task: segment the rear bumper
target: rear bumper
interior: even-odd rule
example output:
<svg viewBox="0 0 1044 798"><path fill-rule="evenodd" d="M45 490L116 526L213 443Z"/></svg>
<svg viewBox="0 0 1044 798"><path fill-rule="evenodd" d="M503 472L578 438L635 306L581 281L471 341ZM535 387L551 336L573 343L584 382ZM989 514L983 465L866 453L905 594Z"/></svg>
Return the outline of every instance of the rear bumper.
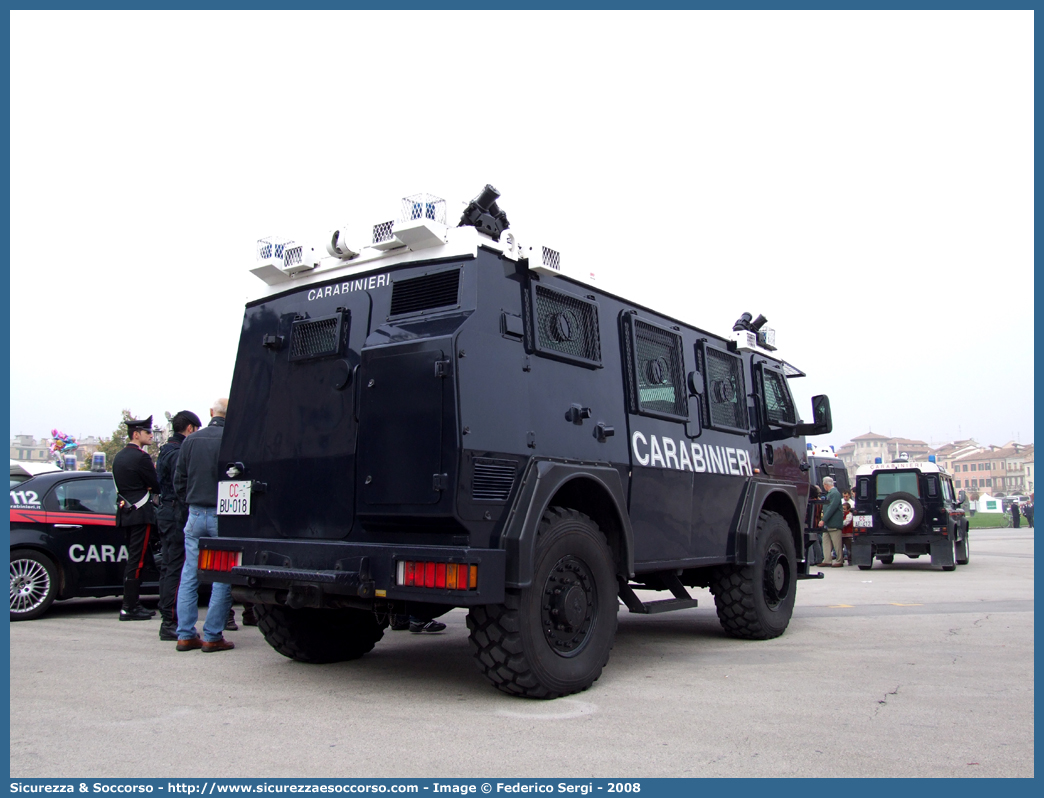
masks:
<svg viewBox="0 0 1044 798"><path fill-rule="evenodd" d="M908 546L916 548L923 548L932 544L951 540L950 536L946 530L927 533L921 531L911 534L903 534L865 530L855 530L852 535L853 545L872 545L878 547L888 545L900 553Z"/></svg>
<svg viewBox="0 0 1044 798"><path fill-rule="evenodd" d="M930 555L934 564L953 564L954 545L953 538L944 531L927 534L920 532L913 534L877 534L864 532L853 537L852 542L852 563L858 565L871 565L875 557L894 555L916 556Z"/></svg>
<svg viewBox="0 0 1044 798"><path fill-rule="evenodd" d="M383 599L463 606L495 604L504 602L506 550L463 547L423 546L315 541L296 541L265 539L201 538L200 550L234 551L242 553L241 564L228 571L199 570L199 580L204 583L223 582L231 584L237 593L291 593L301 597L310 606L324 606L326 597L341 597L355 600ZM401 586L396 583L396 568L399 560L478 565L477 588L468 590Z"/></svg>

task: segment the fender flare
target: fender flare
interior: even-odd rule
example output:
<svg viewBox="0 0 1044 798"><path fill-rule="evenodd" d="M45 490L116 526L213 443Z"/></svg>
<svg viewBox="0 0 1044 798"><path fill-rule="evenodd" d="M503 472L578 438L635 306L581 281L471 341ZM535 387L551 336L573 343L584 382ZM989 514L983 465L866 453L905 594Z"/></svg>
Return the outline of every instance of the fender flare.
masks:
<svg viewBox="0 0 1044 798"><path fill-rule="evenodd" d="M575 463L566 461L534 460L530 461L500 537L499 548L508 551L504 586L517 589L531 585L537 527L556 493L569 482L576 479L585 479L595 482L604 493L610 504L608 509L615 517L619 524L622 567L626 569L627 576L633 576L633 534L627 509L626 494L618 469L606 464Z"/></svg>
<svg viewBox="0 0 1044 798"><path fill-rule="evenodd" d="M789 482L754 478L748 481L734 533L735 564L749 565L754 563L755 549L755 540L758 518L767 503L786 503L793 511L797 528L792 527L797 549L801 551L801 538L803 533L804 503L795 486Z"/></svg>

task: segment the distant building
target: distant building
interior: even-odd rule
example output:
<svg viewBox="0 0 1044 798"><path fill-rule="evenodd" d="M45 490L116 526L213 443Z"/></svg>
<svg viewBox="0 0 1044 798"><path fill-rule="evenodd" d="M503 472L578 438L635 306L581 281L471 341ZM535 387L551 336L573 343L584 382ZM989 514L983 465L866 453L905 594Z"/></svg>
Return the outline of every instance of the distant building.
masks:
<svg viewBox="0 0 1044 798"><path fill-rule="evenodd" d="M984 449L973 439L965 439L944 444L936 448L934 452L939 467L954 475L953 462L963 456Z"/></svg>
<svg viewBox="0 0 1044 798"><path fill-rule="evenodd" d="M10 445L11 450L10 459L25 462L46 462L52 459L50 451L50 442L47 438L38 442L32 435L14 435Z"/></svg>
<svg viewBox="0 0 1044 798"><path fill-rule="evenodd" d="M1002 446L991 445L955 458L951 467L956 487L968 490L985 490L992 495L1002 497L1007 495L1028 493L1030 480L1027 476L1027 465L1032 475L1033 444L1027 446L1010 441Z"/></svg>
<svg viewBox="0 0 1044 798"><path fill-rule="evenodd" d="M920 440L887 436L870 431L853 439L835 451L845 465L851 479L854 478L857 467L864 464L872 464L879 458L886 463L898 458L900 454L906 453L911 461L925 461L933 451L929 444Z"/></svg>

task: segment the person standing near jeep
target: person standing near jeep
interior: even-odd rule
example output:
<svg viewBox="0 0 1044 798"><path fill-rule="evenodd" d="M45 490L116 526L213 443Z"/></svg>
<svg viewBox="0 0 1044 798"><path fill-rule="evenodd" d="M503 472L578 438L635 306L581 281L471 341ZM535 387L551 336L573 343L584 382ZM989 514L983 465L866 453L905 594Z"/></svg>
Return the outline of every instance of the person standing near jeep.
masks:
<svg viewBox="0 0 1044 798"><path fill-rule="evenodd" d="M156 520L156 511L151 499L158 495L160 487L152 460L144 448L150 444L153 437L151 415L145 420L128 419L126 423L129 439L127 445L113 458L112 473L118 494L116 520L116 525L124 529L127 540L128 560L124 575L124 591L123 602L119 617L119 621L137 621L150 619L155 613L144 608L139 601L141 575L146 558L152 558L149 542Z"/></svg>
<svg viewBox="0 0 1044 798"><path fill-rule="evenodd" d="M1020 507L1018 501L1013 501L1010 507L1010 511L1012 519L1012 526L1017 529L1020 528L1020 522L1021 516Z"/></svg>
<svg viewBox="0 0 1044 798"><path fill-rule="evenodd" d="M203 640L199 638L195 626L198 619L198 555L200 537L218 537L218 528L216 510L220 469L219 455L228 399L217 399L210 411L211 419L209 425L183 441L174 476L174 486L178 499L188 506L188 520L184 530L185 556L177 602L177 651L201 649L206 653L233 649L235 644L224 640L223 633L231 604L231 585L214 583L203 629Z"/></svg>
<svg viewBox="0 0 1044 798"><path fill-rule="evenodd" d="M843 567L842 531L843 521L842 498L835 486L833 478L827 477L822 481L826 493L822 519L818 525L823 529L823 562L819 563L820 568L830 565L830 567ZM826 560L832 544L836 559L831 563Z"/></svg>
<svg viewBox="0 0 1044 798"><path fill-rule="evenodd" d="M161 502L157 510L157 518L162 549L162 565L159 582L159 609L161 617L159 639L163 641L174 641L178 640L175 606L180 578L185 559L184 530L187 520L187 508L177 497L174 487L174 474L182 443L186 437L199 430L202 425L197 415L186 409L177 413L171 420L173 435L161 448L157 460L156 469L160 487Z"/></svg>

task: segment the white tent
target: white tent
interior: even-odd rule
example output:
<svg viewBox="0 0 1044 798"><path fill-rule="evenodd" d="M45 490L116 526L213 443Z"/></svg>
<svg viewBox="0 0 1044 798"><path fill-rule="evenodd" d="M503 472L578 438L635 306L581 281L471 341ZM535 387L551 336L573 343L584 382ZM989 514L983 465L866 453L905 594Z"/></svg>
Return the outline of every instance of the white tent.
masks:
<svg viewBox="0 0 1044 798"><path fill-rule="evenodd" d="M979 499L973 503L977 512L986 513L1000 513L1004 512L1001 499L993 497L985 493L981 493Z"/></svg>

